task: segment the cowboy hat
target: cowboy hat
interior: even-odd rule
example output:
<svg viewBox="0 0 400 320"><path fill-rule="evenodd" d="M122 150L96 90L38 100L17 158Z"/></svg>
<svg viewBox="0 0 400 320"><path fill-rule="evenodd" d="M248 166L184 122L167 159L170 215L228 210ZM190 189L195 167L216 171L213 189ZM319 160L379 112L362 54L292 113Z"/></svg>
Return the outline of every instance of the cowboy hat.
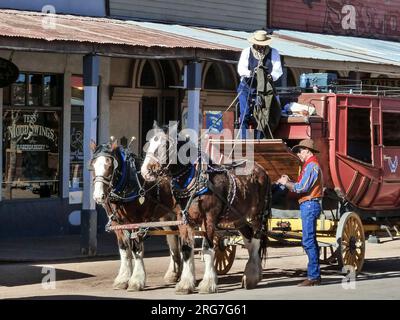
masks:
<svg viewBox="0 0 400 320"><path fill-rule="evenodd" d="M315 147L314 141L311 139L307 139L300 141L300 143L299 144L294 146L292 149L293 152L296 153L298 152L298 149L303 148L309 149L311 152L315 153L319 153L319 152Z"/></svg>
<svg viewBox="0 0 400 320"><path fill-rule="evenodd" d="M255 31L248 39L248 40L250 43L262 46L267 46L271 44L272 42L272 38L270 37L269 36L266 31L262 30L257 30L259 31Z"/></svg>

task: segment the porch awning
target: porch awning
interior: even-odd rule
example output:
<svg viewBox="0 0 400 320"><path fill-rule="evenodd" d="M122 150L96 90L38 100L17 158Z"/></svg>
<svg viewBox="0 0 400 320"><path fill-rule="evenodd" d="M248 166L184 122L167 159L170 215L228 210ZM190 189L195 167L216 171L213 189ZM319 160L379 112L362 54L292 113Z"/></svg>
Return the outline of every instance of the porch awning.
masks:
<svg viewBox="0 0 400 320"><path fill-rule="evenodd" d="M226 58L233 58L231 54L239 53L240 49L223 44L218 44L157 29L149 28L125 21L113 19L55 14L48 14L35 12L0 9L0 48L7 49L26 49L36 51L41 50L45 51L78 52L84 53L93 52L113 53L130 55L135 53L141 55L158 55L175 57L180 56L210 56L211 60L214 54L217 58L225 54Z"/></svg>
<svg viewBox="0 0 400 320"><path fill-rule="evenodd" d="M163 58L193 58L237 62L242 49L250 45L247 39L251 34L247 32L149 22L54 14L48 14L25 11L0 9L0 49L7 49L77 53L85 54L91 52L102 54L132 57ZM400 75L400 43L390 41L344 36L340 36L285 30L275 30L272 36L274 40L273 45L285 59L286 65L308 68L315 68L353 70Z"/></svg>

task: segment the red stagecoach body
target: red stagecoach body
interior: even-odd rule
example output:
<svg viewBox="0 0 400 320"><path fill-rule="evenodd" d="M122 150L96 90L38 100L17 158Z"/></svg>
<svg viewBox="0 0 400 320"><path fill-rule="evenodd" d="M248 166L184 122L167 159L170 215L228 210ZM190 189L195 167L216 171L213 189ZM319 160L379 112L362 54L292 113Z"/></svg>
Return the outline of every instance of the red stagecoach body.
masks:
<svg viewBox="0 0 400 320"><path fill-rule="evenodd" d="M400 169L398 165L400 156L400 99L379 96L344 94L303 93L297 99L298 103L315 106L316 114L308 117L291 117L283 118L280 125L275 133L275 137L288 142L309 138L313 139L320 151L319 158L323 172L325 187L334 190L353 205L358 208L365 210L372 210L378 213L389 210L393 211L400 208Z"/></svg>
<svg viewBox="0 0 400 320"><path fill-rule="evenodd" d="M298 96L281 96L281 101L296 102L300 104L315 107L314 115L282 117L280 124L275 132L273 140L234 140L222 142L218 139L210 139L211 145L217 145L229 143L238 144L250 143L254 145L255 160L267 169L273 181L277 180L281 174L286 173L293 179L297 178L300 163L297 157L288 149L303 139L312 138L320 151L318 155L323 172L324 185L328 191L332 191L342 199L349 202L355 207L364 211L370 211L377 214L390 216L394 212L400 212L400 172L399 162L400 158L400 98L391 98L382 96L328 93L303 93ZM333 201L332 205L336 206L337 202ZM217 163L222 160L216 158ZM234 127L230 121L229 125Z"/></svg>

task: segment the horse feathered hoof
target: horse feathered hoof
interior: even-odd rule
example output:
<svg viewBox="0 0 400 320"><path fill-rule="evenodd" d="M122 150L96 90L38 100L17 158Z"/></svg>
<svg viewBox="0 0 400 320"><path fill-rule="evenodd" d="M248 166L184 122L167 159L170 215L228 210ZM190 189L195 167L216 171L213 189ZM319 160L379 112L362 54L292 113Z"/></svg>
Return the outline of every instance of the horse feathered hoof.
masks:
<svg viewBox="0 0 400 320"><path fill-rule="evenodd" d="M186 295L194 293L194 290L189 288L184 288L186 289L180 289L175 291L176 294L179 295Z"/></svg>
<svg viewBox="0 0 400 320"><path fill-rule="evenodd" d="M180 282L176 285L175 292L175 293L181 295L192 294L194 292L195 288L194 284L183 284Z"/></svg>
<svg viewBox="0 0 400 320"><path fill-rule="evenodd" d="M217 285L212 279L207 279L209 280L202 280L199 285L198 288L200 294L209 294L216 293L218 292Z"/></svg>
<svg viewBox="0 0 400 320"><path fill-rule="evenodd" d="M139 283L129 283L129 285L127 289L128 292L135 292L144 290L144 285Z"/></svg>
<svg viewBox="0 0 400 320"><path fill-rule="evenodd" d="M113 287L114 290L126 290L128 287L128 281L124 282L114 282Z"/></svg>
<svg viewBox="0 0 400 320"><path fill-rule="evenodd" d="M180 275L177 273L169 273L164 276L164 282L167 284L174 284L178 282Z"/></svg>

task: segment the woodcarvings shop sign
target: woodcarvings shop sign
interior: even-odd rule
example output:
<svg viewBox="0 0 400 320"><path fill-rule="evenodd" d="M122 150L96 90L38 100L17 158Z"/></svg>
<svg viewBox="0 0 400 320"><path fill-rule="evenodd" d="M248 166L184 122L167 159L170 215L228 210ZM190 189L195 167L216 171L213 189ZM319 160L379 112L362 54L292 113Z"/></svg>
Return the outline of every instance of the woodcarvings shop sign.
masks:
<svg viewBox="0 0 400 320"><path fill-rule="evenodd" d="M0 88L6 87L14 82L15 82L18 77L19 73L19 69L18 68L15 64L10 61L0 58Z"/></svg>
<svg viewBox="0 0 400 320"><path fill-rule="evenodd" d="M284 2L280 0L270 0L269 16L270 28L278 28L312 32L375 38L379 39L396 40L400 40L400 0L285 0Z"/></svg>

